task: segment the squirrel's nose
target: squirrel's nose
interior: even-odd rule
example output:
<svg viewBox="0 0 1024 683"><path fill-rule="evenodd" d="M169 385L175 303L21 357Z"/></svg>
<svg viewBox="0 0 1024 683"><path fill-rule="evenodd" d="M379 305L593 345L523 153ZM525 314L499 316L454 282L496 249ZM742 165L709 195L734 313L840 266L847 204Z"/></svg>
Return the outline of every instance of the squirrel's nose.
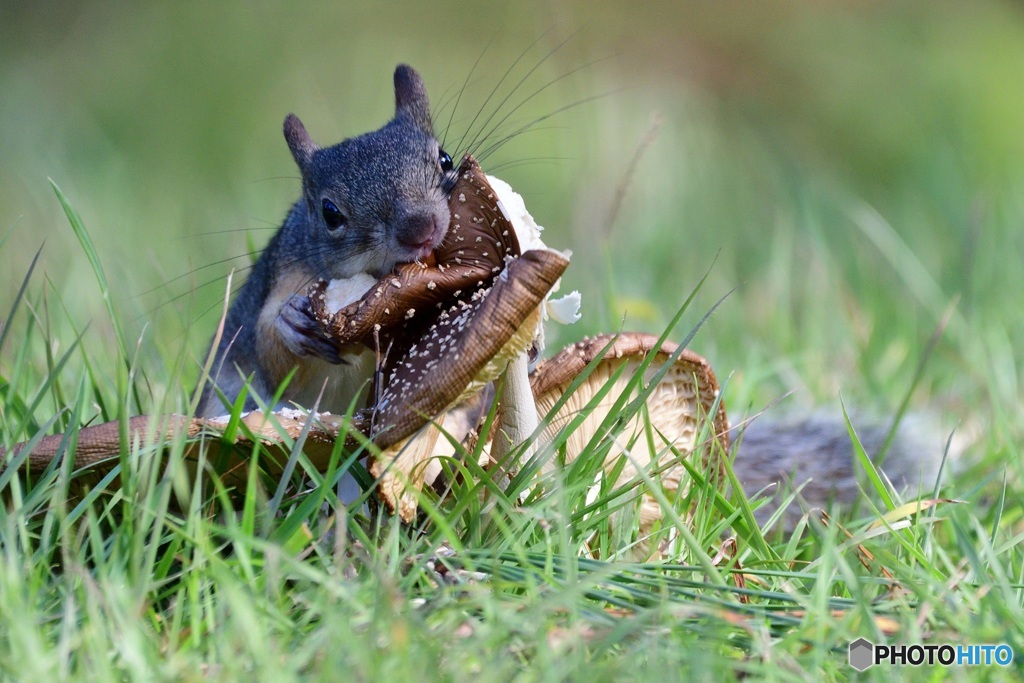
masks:
<svg viewBox="0 0 1024 683"><path fill-rule="evenodd" d="M431 212L417 212L403 216L397 225L396 238L400 245L416 248L429 246L433 247L439 242L445 231L445 226L441 225L441 217Z"/></svg>

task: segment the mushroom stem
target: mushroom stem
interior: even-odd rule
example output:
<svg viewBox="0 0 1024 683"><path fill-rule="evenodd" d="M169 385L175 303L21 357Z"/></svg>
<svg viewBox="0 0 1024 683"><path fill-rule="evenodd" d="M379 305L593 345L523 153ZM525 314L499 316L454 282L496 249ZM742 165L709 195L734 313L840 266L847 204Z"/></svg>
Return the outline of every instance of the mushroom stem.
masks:
<svg viewBox="0 0 1024 683"><path fill-rule="evenodd" d="M507 462L507 456L511 450L531 437L538 427L538 416L534 396L532 392L529 378L527 353L523 352L516 355L509 363L502 377L502 388L500 396L500 417L497 431L494 437L491 450L491 461L504 470L500 484L507 484L507 477L518 469L518 463ZM526 453L532 450L531 446Z"/></svg>

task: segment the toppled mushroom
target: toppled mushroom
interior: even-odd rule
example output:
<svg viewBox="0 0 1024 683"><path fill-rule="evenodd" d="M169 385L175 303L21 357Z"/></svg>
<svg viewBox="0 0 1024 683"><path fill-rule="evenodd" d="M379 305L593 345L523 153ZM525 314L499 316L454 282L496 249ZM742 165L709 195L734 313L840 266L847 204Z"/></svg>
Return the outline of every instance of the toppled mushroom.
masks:
<svg viewBox="0 0 1024 683"><path fill-rule="evenodd" d="M655 356L645 370L641 388L650 384L661 369L675 356L674 360L646 400L646 407L623 425L605 459L604 471L611 472L628 452L628 458L614 483L621 485L636 477L638 467L659 472L654 478L667 493L684 495L689 483L687 469L674 461L676 451L685 457L696 453L708 471L720 477L723 457L729 447L728 424L724 407L718 399L719 387L710 365L699 355L670 343L659 344L654 335L622 333L585 339L539 365L531 377L531 384L540 416L547 421L538 443L548 444L592 402L608 383L614 381L614 385L588 413L583 423L564 436L566 460L570 461L583 451L608 416L613 404L629 387L629 383L651 353ZM639 513L639 539L631 552L636 560L646 560L650 554L649 546L643 540L664 515L654 496L644 492ZM597 358L597 363L585 380L567 399L554 415L550 413L575 379ZM697 441L706 426L710 426L708 441ZM644 415L652 427L648 438Z"/></svg>

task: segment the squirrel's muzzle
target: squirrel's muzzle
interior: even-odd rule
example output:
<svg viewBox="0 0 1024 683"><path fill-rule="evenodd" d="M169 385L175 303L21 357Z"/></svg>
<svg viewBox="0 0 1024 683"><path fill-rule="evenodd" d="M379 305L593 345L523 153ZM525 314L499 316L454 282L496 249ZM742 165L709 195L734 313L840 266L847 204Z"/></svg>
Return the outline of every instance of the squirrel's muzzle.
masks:
<svg viewBox="0 0 1024 683"><path fill-rule="evenodd" d="M395 228L395 237L399 245L410 248L431 250L439 244L447 231L449 219L446 211L442 212L437 210L426 211L422 210L417 211L400 213Z"/></svg>

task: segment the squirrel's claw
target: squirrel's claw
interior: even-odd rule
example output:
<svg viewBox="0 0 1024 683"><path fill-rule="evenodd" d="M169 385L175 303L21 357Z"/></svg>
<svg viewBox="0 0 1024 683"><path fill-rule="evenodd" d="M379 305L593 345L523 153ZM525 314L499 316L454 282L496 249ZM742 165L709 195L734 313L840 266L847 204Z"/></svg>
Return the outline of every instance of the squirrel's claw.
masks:
<svg viewBox="0 0 1024 683"><path fill-rule="evenodd" d="M312 314L308 297L302 294L295 294L283 305L275 321L275 325L283 342L291 352L300 357L314 356L332 364L339 364L343 362L337 343L326 336Z"/></svg>

